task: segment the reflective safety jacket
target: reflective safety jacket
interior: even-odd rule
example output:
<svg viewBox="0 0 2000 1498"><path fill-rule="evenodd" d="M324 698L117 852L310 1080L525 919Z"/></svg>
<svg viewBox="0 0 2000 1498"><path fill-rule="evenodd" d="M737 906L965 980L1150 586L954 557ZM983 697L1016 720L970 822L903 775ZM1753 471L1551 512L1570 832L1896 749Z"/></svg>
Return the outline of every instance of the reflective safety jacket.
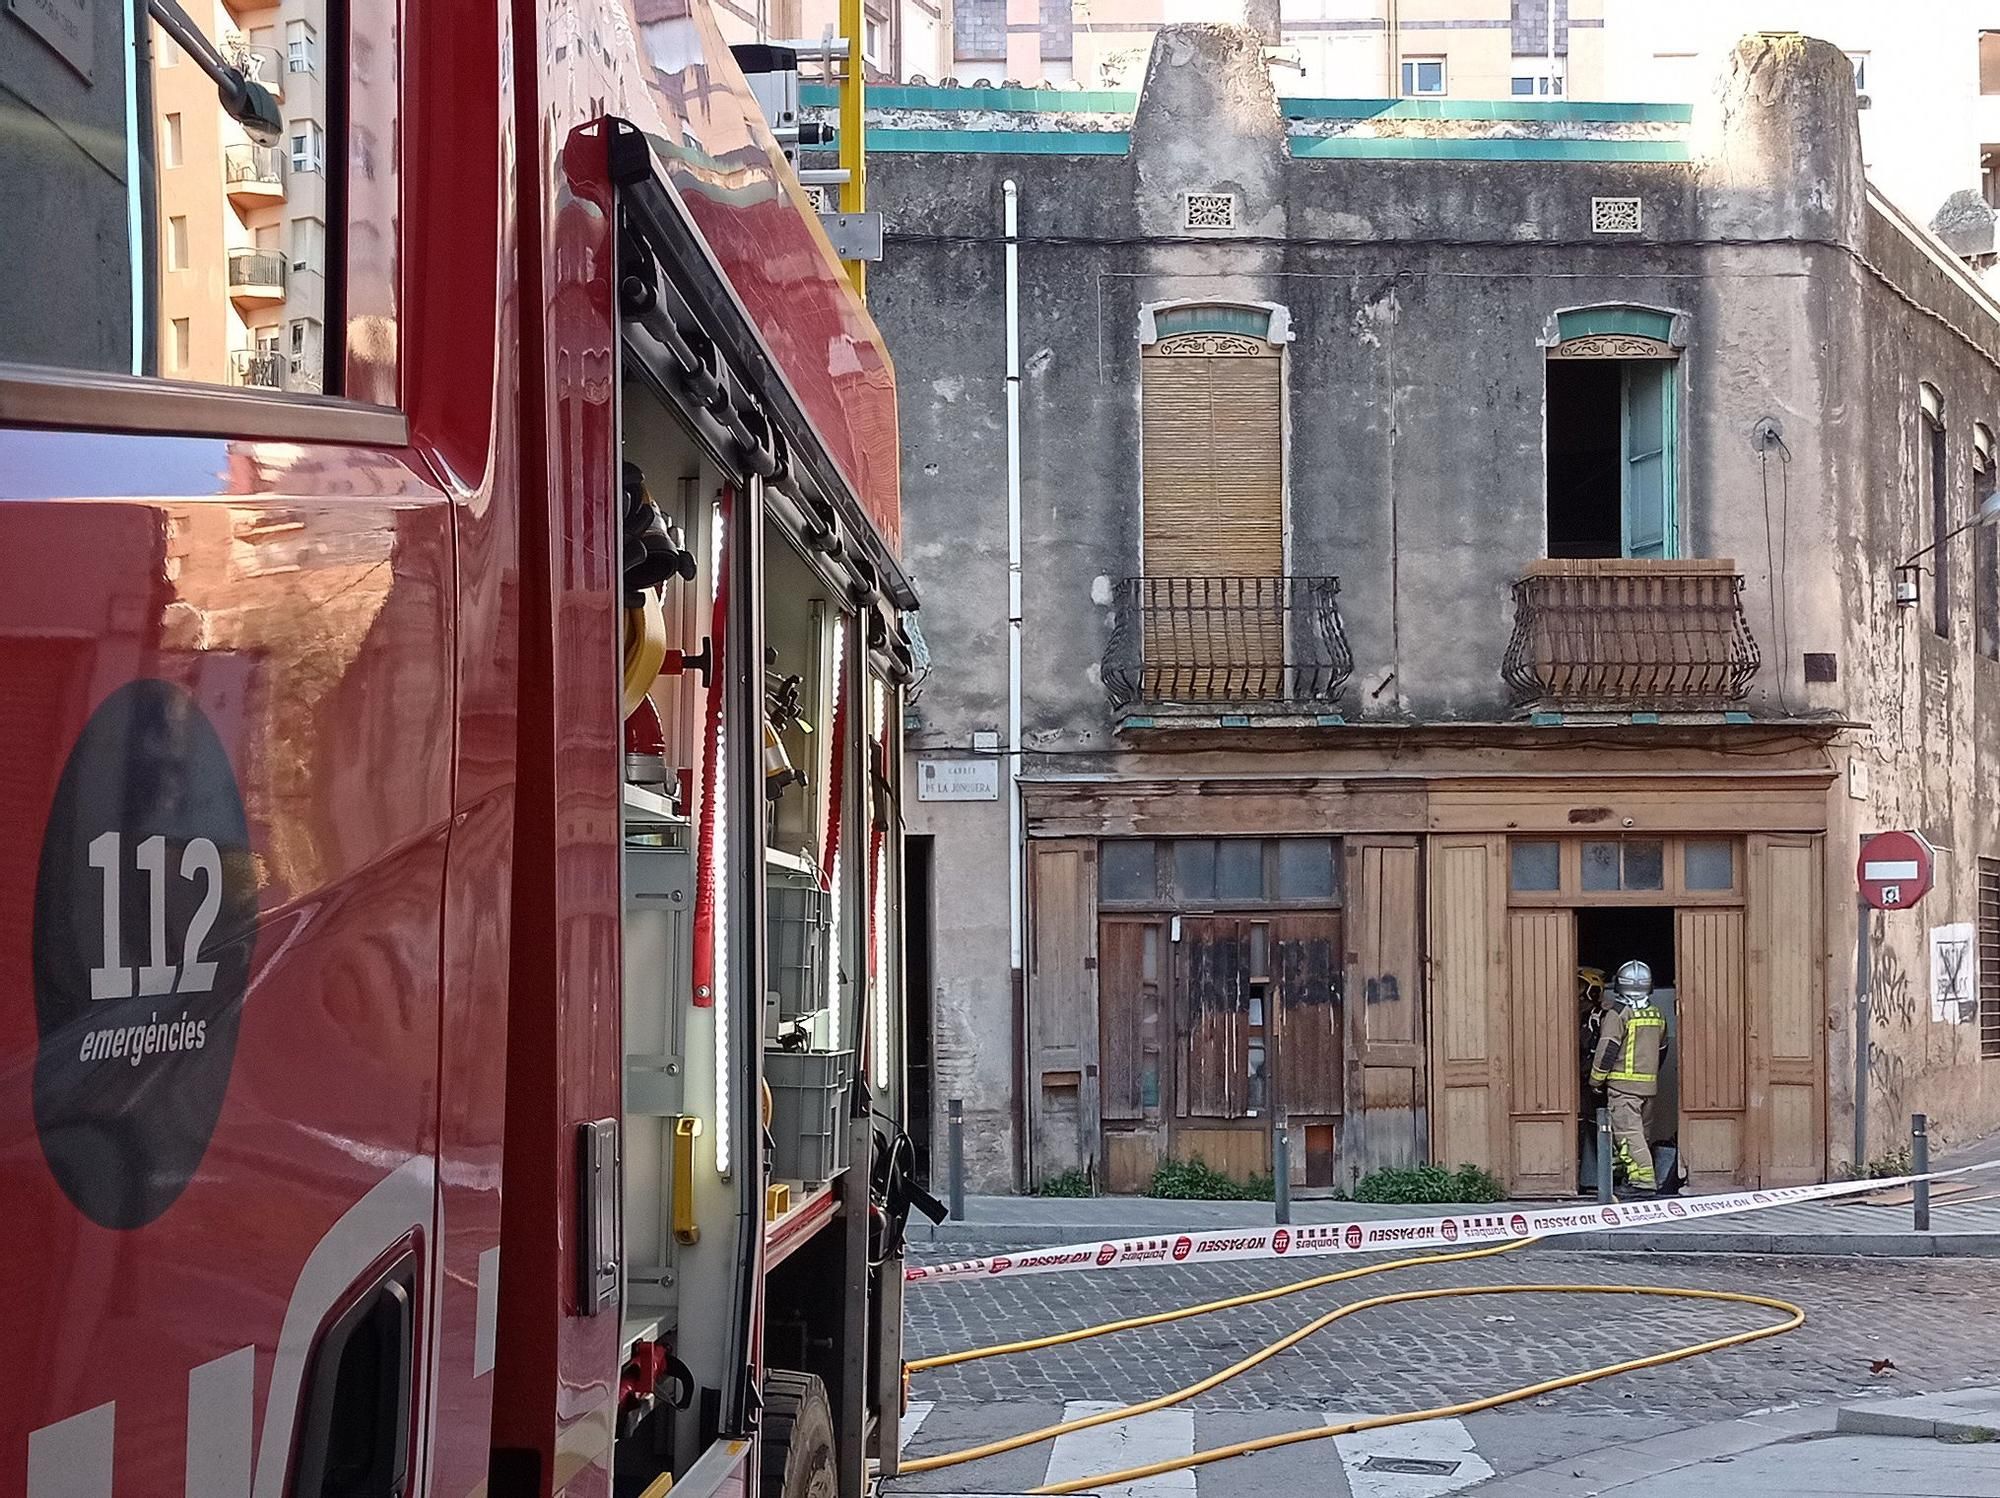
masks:
<svg viewBox="0 0 2000 1498"><path fill-rule="evenodd" d="M1640 1096L1652 1096L1657 1093L1661 1060L1666 1052L1666 1022L1664 1014L1649 1003L1625 1009L1614 1009L1605 1016L1589 1075L1592 1085Z"/></svg>

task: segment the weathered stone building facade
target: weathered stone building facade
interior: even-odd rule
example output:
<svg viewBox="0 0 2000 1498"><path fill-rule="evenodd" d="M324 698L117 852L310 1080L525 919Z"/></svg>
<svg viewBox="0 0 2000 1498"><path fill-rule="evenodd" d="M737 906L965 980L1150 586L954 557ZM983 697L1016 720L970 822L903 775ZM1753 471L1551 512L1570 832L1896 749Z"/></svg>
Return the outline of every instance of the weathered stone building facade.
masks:
<svg viewBox="0 0 2000 1498"><path fill-rule="evenodd" d="M870 186L891 235L869 289L901 374L908 554L934 667L911 714L912 784L957 788L908 805L918 996L931 995L930 1106L963 1098L973 1185L1004 1190L1078 1168L1132 1190L1162 1157L1199 1155L1243 1175L1267 1170L1275 1115L1300 1184L1343 1185L1375 1163L1423 1158L1488 1165L1518 1194L1576 1190L1582 1151L1578 969L1645 957L1668 993L1678 1057L1664 1120L1698 1186L1809 1180L1891 1147L1919 1107L1957 1139L2000 1125L2000 822L1989 766L2000 743L2000 573L1990 528L1953 535L1992 489L2000 399L2000 311L1944 249L1868 191L1847 58L1801 37L1746 38L1710 106L1278 102L1253 33L1188 26L1161 34L1139 96L877 90ZM1873 915L1858 998L1855 851L1865 832L1907 826L1938 845L1937 887L1916 910Z"/></svg>

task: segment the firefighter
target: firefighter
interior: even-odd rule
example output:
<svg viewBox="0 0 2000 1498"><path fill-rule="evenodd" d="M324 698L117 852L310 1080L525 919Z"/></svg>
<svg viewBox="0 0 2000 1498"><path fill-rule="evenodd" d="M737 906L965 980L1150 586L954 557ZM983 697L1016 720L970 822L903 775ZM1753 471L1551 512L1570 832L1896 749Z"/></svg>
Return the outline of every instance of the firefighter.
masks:
<svg viewBox="0 0 2000 1498"><path fill-rule="evenodd" d="M1654 1194L1658 1189L1649 1141L1650 1113L1666 1048L1666 1018L1651 1002L1653 983L1648 964L1632 960L1620 966L1606 995L1607 1008L1592 1061L1590 1084L1606 1090L1617 1161L1624 1166L1628 1187L1636 1194Z"/></svg>

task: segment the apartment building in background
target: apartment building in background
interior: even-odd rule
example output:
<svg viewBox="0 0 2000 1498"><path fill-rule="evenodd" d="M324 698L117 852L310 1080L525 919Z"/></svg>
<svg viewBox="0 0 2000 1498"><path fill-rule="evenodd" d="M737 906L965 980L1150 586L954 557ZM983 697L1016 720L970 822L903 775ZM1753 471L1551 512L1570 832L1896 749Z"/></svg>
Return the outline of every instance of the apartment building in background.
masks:
<svg viewBox="0 0 2000 1498"><path fill-rule="evenodd" d="M895 80L912 77L940 78L949 74L952 58L950 32L951 0L863 0L863 47L867 76L873 80ZM811 40L839 34L839 0L714 0L712 12L726 41L732 45L783 40ZM685 0L637 0L636 12L642 24L687 15ZM812 78L818 67L808 60L803 70Z"/></svg>
<svg viewBox="0 0 2000 1498"><path fill-rule="evenodd" d="M282 390L315 392L321 388L327 297L327 134L325 81L326 0L231 0L188 9L221 54L274 94L286 124L277 144L257 144L218 106L216 86L157 25L152 32L152 93L158 224L158 370L169 378Z"/></svg>
<svg viewBox="0 0 2000 1498"><path fill-rule="evenodd" d="M1990 260L1994 241L1991 209L2000 206L2000 4L1990 0L1924 0L1920 5L1868 0L1605 0L1600 99L1634 101L1696 101L1709 89L1729 48L1748 29L1801 31L1843 49L1853 65L1864 161L1871 183L1916 222L1937 228L1962 255Z"/></svg>
<svg viewBox="0 0 2000 1498"><path fill-rule="evenodd" d="M962 83L1038 82L1125 91L1138 87L1155 32L1168 23L1204 22L1246 25L1262 36L1278 93L1298 97L1475 99L1592 96L1601 70L1605 0L953 0L950 77Z"/></svg>

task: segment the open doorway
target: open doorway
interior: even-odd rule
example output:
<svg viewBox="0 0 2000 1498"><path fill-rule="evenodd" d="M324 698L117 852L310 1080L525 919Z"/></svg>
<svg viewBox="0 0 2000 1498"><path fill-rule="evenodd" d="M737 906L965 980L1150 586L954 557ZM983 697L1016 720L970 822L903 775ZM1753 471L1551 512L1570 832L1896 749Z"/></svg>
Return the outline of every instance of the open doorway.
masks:
<svg viewBox="0 0 2000 1498"><path fill-rule="evenodd" d="M1671 1173L1671 1159L1660 1157L1661 1147L1678 1147L1678 1043L1676 968L1676 911L1665 906L1601 906L1575 910L1576 949L1578 968L1597 971L1608 989L1620 965L1635 960L1649 965L1654 985L1653 1003L1666 1017L1667 1046L1649 1131L1662 1181ZM1598 1032L1595 1014L1580 1011L1581 1033L1579 1051L1581 1112L1578 1190L1595 1190L1596 1164L1595 1101L1587 1080Z"/></svg>
<svg viewBox="0 0 2000 1498"><path fill-rule="evenodd" d="M1557 559L1674 557L1676 553L1674 361L1661 359L1551 358L1546 365L1546 484L1548 557Z"/></svg>
<svg viewBox="0 0 2000 1498"><path fill-rule="evenodd" d="M1548 553L1551 558L1617 557L1622 555L1620 467L1621 364L1614 360L1550 360L1547 366L1547 493Z"/></svg>
<svg viewBox="0 0 2000 1498"><path fill-rule="evenodd" d="M904 842L904 956L905 968L904 997L908 1102L906 1126L915 1148L917 1179L928 1188L932 1186L931 1149L933 1104L932 1027L933 962L932 955L933 871L934 837L927 835L908 835Z"/></svg>

